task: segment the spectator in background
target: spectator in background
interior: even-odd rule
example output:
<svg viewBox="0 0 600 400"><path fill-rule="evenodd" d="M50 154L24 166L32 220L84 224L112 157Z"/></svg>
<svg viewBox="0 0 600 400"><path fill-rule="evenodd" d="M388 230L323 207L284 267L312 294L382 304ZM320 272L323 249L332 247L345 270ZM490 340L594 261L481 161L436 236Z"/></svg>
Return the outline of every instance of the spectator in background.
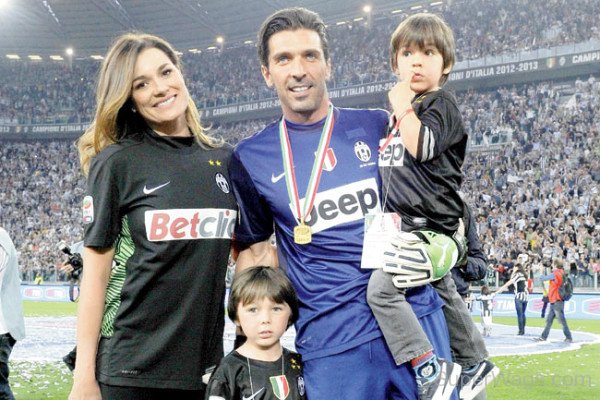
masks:
<svg viewBox="0 0 600 400"><path fill-rule="evenodd" d="M541 277L542 281L550 281L548 292L548 298L550 305L550 310L546 318L546 325L540 337L535 339L538 341L546 341L555 318L556 317L562 326L565 337L565 342L569 343L573 343L572 335L568 326L564 312L564 302L559 293L559 289L565 276L565 273L563 265L563 260L557 258L554 262L555 267L552 273Z"/></svg>
<svg viewBox="0 0 600 400"><path fill-rule="evenodd" d="M25 336L25 330L21 295L20 290L20 279L18 271L18 266L17 253L14 245L7 232L2 228L0 228L0 399L5 400L15 400L9 384L9 358L16 341L22 340Z"/></svg>
<svg viewBox="0 0 600 400"><path fill-rule="evenodd" d="M528 272L525 266L529 259L528 254L520 254L517 258L517 263L512 270L511 276L507 283L498 289L495 293L496 294L500 293L510 286L513 285L515 309L517 314L518 324L518 335L521 336L525 334L526 318L526 312L528 301L528 291L527 282Z"/></svg>
<svg viewBox="0 0 600 400"><path fill-rule="evenodd" d="M481 302L481 323L483 330L482 334L485 338L491 336L493 317L492 313L493 309L493 300L496 294L497 293L492 293L487 285L483 285L481 289L481 294L474 299Z"/></svg>

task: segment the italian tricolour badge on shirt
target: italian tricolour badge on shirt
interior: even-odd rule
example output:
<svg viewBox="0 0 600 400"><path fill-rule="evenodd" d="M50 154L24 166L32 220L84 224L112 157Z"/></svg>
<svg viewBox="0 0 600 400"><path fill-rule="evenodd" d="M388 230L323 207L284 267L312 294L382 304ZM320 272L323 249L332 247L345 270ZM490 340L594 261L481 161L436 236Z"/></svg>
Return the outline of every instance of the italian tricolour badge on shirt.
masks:
<svg viewBox="0 0 600 400"><path fill-rule="evenodd" d="M289 394L290 390L289 385L287 379L285 375L281 375L277 376L273 376L269 378L273 389L274 395L280 400L286 399Z"/></svg>

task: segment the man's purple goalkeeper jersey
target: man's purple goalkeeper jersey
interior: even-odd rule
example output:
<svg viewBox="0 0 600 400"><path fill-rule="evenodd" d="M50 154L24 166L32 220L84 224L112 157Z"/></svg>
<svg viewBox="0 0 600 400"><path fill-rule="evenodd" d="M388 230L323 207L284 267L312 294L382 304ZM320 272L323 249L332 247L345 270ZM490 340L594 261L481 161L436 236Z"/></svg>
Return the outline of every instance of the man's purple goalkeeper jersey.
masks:
<svg viewBox="0 0 600 400"><path fill-rule="evenodd" d="M296 348L305 361L342 352L367 342L382 335L366 300L366 290L371 271L360 268L364 232L363 221L365 214L380 210L380 184L377 161L379 140L385 133L388 117L386 111L334 108L335 123L314 206L306 222L312 229L312 243L300 246L294 242L293 229L298 225L287 191L278 130L279 121L272 123L262 131L240 142L234 150L230 167L230 177L240 209L240 222L235 234L235 240L241 243L252 244L269 239L275 229L280 265L287 271L300 299L300 317L296 325ZM287 122L293 157L299 197L302 206L324 121L315 124L300 125ZM410 291L407 298L419 318L439 309L442 303L430 285Z"/></svg>

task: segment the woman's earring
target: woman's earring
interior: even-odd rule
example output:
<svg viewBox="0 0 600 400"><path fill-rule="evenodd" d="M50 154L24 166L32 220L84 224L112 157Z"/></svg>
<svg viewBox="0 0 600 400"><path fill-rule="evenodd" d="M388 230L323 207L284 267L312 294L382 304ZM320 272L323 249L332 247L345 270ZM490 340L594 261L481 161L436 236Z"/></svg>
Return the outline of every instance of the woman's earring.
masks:
<svg viewBox="0 0 600 400"><path fill-rule="evenodd" d="M132 107L131 110L134 114L135 113L137 112L137 109L134 107Z"/></svg>

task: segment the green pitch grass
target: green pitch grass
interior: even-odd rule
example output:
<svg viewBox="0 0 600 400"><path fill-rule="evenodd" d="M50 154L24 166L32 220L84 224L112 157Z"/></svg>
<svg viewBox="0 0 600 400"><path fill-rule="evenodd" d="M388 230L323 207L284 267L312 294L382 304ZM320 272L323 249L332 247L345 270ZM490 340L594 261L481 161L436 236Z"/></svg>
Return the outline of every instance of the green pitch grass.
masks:
<svg viewBox="0 0 600 400"><path fill-rule="evenodd" d="M49 363L19 362L10 362L10 374L9 381L14 395L17 400L66 400L72 385L72 374L65 365L60 361Z"/></svg>
<svg viewBox="0 0 600 400"><path fill-rule="evenodd" d="M63 400L67 399L72 383L72 374L60 359L55 362L49 363L19 362L10 362L10 384L16 399L21 400L43 400L47 399L58 400ZM51 316L75 316L77 304L70 302L66 303L23 301L25 317Z"/></svg>
<svg viewBox="0 0 600 400"><path fill-rule="evenodd" d="M60 303L56 302L47 302L25 301L23 302L24 312L27 317L48 316L75 316L76 314L77 303L69 302Z"/></svg>
<svg viewBox="0 0 600 400"><path fill-rule="evenodd" d="M501 368L501 375L488 387L487 396L488 400L509 400L513 399L526 400L595 400L599 398L600 388L600 344L582 346L580 350L539 355L495 357L491 360ZM72 382L71 373L61 361L50 363L11 362L11 372L10 381L17 400L63 400L67 398ZM75 315L76 304L67 303L24 302L26 316L62 316ZM600 334L600 320L568 320L571 330L583 331ZM494 317L494 323L516 326L516 318L506 317ZM544 319L528 317L527 326L544 327ZM474 318L478 323L480 318Z"/></svg>
<svg viewBox="0 0 600 400"><path fill-rule="evenodd" d="M495 357L491 360L501 368L501 375L487 387L487 400L505 400L509 399L530 400L595 400L599 398L600 388L600 344L582 346L581 350L536 355ZM600 320L567 320L571 330L588 332L600 334ZM516 317L494 317L492 322L516 327L517 323ZM546 322L543 318L527 317L527 327L544 327ZM556 320L553 328L560 328L560 324ZM481 318L477 317L473 319L479 324Z"/></svg>

